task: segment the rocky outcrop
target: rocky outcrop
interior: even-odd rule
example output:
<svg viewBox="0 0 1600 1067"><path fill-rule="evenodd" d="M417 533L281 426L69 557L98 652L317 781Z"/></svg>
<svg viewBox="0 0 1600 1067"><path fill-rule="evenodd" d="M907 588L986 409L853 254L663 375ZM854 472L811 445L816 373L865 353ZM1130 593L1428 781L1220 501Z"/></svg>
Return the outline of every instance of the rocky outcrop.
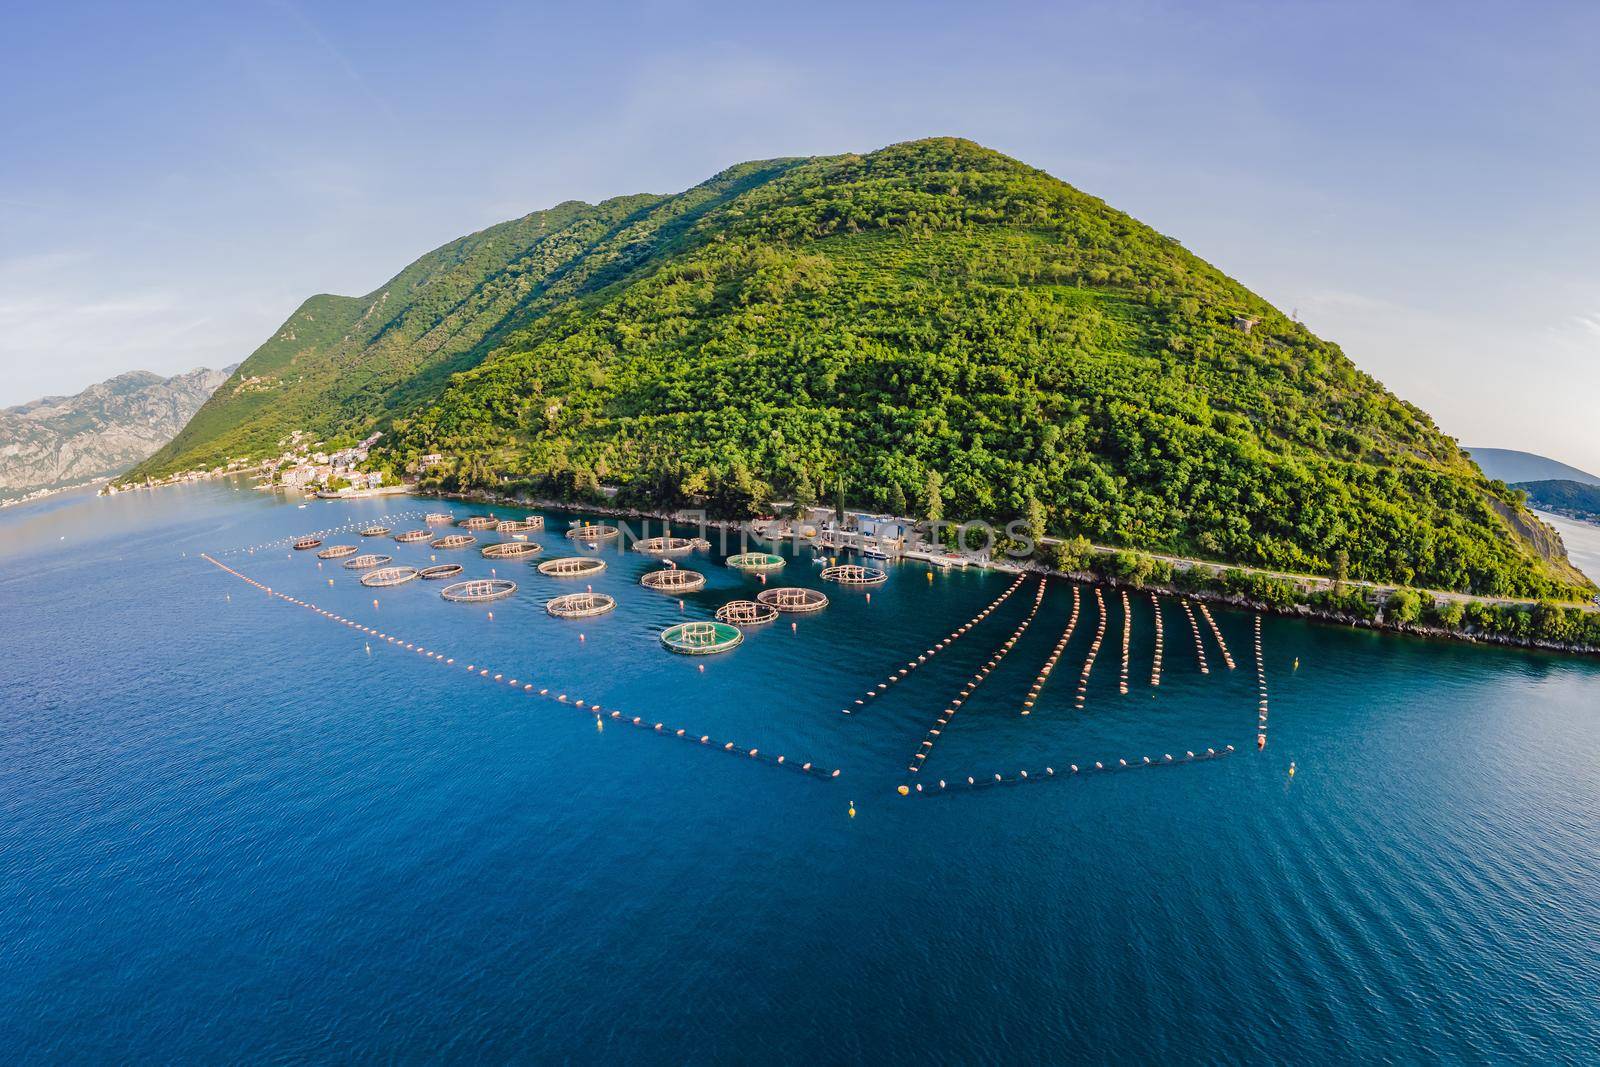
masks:
<svg viewBox="0 0 1600 1067"><path fill-rule="evenodd" d="M0 499L13 499L44 490L76 485L121 473L171 440L209 397L231 375L232 367L219 370L201 368L166 379L146 371L130 372L95 385L72 397L48 397L0 411Z"/></svg>

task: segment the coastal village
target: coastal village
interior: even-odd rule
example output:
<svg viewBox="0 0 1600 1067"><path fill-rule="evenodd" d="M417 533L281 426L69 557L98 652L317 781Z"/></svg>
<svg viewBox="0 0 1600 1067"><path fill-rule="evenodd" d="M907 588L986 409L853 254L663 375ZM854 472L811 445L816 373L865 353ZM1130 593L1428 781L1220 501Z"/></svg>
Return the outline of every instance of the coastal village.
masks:
<svg viewBox="0 0 1600 1067"><path fill-rule="evenodd" d="M308 495L334 497L375 495L406 491L406 486L386 477L383 472L363 469L372 448L382 436L381 432L374 432L356 444L331 450L301 429L278 441L281 452L275 457L256 462L243 458L235 458L225 465L179 472L162 479L148 479L136 485L119 485L113 481L101 489L103 495L245 473L253 474L261 490L299 490Z"/></svg>

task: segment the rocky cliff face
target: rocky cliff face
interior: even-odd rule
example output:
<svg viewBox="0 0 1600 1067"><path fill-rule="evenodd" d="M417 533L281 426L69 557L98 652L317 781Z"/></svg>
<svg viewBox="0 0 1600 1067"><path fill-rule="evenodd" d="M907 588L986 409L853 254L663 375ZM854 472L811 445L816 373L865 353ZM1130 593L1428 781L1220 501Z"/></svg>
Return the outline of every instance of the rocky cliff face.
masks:
<svg viewBox="0 0 1600 1067"><path fill-rule="evenodd" d="M211 394L227 379L233 368L217 370L201 368L165 379L145 371L130 372L95 385L72 397L48 397L0 411L0 499L13 499L34 492L78 484L117 474L150 455L176 435Z"/></svg>

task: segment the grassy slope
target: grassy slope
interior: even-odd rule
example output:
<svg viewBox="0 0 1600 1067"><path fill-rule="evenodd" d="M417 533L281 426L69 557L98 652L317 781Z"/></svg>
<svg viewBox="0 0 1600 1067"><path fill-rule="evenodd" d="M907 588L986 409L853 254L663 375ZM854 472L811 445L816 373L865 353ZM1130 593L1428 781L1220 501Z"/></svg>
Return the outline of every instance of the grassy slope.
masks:
<svg viewBox="0 0 1600 1067"><path fill-rule="evenodd" d="M546 481L562 470L671 496L673 489L753 476L779 490L846 479L853 500L892 500L891 482L914 502L937 471L950 515L1009 518L1040 500L1053 530L1080 531L1101 540L1326 573L1345 552L1352 575L1496 593L1565 593L1582 583L1563 562L1547 563L1514 529L1524 515L1505 491L1490 485L1421 411L1395 398L1340 353L1171 240L1052 177L962 141L926 141L792 167L709 212L679 241L656 248L626 276L552 305L404 427L400 452L440 449L476 459L479 470ZM1261 320L1248 335L1233 327L1236 314Z"/></svg>

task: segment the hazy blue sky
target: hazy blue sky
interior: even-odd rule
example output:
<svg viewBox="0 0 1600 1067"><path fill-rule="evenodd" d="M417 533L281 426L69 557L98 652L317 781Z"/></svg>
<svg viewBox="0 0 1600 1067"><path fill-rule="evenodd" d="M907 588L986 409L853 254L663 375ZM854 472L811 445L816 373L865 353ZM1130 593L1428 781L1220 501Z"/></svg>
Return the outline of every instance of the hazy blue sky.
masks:
<svg viewBox="0 0 1600 1067"><path fill-rule="evenodd" d="M935 133L967 136L1048 170L1167 232L1308 323L1467 443L1532 449L1600 470L1600 5L1134 3L1025 5L734 4L420 5L386 4L6 5L0 114L0 404L71 390L129 368L168 372L241 360L311 292L367 293L417 255L460 234L563 200L685 188L736 160L858 150Z"/></svg>

